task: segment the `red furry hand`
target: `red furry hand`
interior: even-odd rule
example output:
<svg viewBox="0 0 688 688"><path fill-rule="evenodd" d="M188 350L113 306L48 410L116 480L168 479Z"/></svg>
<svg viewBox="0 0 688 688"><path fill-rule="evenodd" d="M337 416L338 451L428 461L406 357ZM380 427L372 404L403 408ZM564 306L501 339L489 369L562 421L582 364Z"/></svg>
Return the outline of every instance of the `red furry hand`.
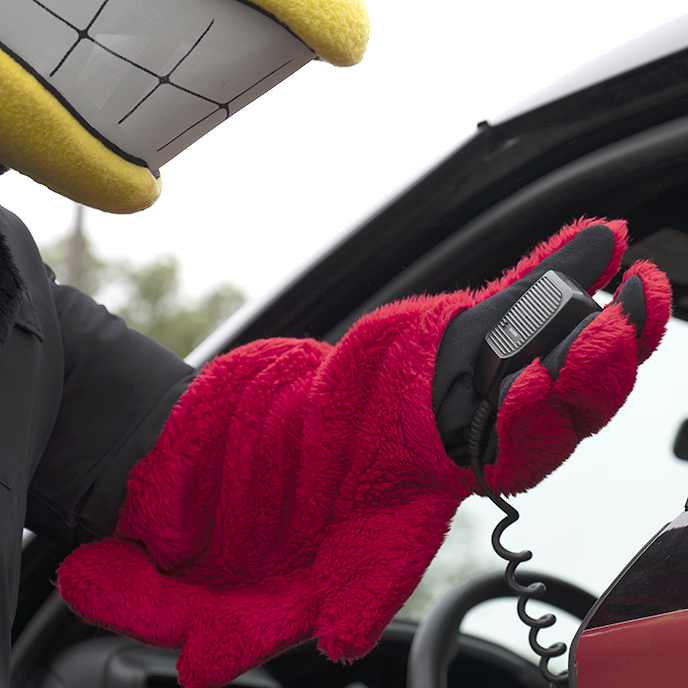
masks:
<svg viewBox="0 0 688 688"><path fill-rule="evenodd" d="M457 505L477 487L471 472L449 460L439 434L432 403L436 356L444 333L451 337L463 315L480 314L480 303L513 285L573 239L582 227L575 224L542 245L503 278L476 295L466 292L411 299L384 307L360 320L336 347L308 340L272 340L255 342L218 358L205 367L175 408L155 448L131 471L127 497L114 535L104 541L83 546L67 559L59 571L59 589L70 606L84 618L151 644L181 649L178 665L181 683L189 688L222 685L289 646L311 637L319 637L319 647L334 660L357 658L371 649L385 626L415 588L442 541ZM604 410L618 407L639 361L656 346L670 310L665 280L650 266L636 269L644 287L646 322L639 340L618 305L609 308L571 343L557 380L538 362L512 382L500 415L500 451L492 483L510 490L531 486L568 456L570 442L540 463L538 432L546 439L549 419L572 428L567 438L592 431L600 424L598 396L610 380L601 380L593 393L577 384L587 350L625 347L623 389ZM610 222L612 251L602 258L597 287L616 273L625 244L625 225ZM512 428L524 399L546 420L539 424L529 417L522 428ZM458 329L485 328L469 319Z"/></svg>
<svg viewBox="0 0 688 688"><path fill-rule="evenodd" d="M586 317L572 333L543 358L504 378L499 389L499 410L486 447L484 459L496 465L486 467L486 478L495 489L504 493L516 493L530 488L562 463L573 451L580 440L598 431L614 416L633 388L639 363L646 359L658 344L670 313L670 290L665 276L650 263L638 262L628 270L614 299L604 310ZM482 399L473 383L473 375L484 338L522 294L549 270L561 271L591 293L608 281L610 266L618 265L618 250L625 246L625 227L616 221L610 226L589 224L555 252L536 264L521 279L509 281L509 274L499 282L500 290L453 319L447 328L438 353L434 380L433 401L439 431L448 454L458 465L469 465L468 440L471 422Z"/></svg>

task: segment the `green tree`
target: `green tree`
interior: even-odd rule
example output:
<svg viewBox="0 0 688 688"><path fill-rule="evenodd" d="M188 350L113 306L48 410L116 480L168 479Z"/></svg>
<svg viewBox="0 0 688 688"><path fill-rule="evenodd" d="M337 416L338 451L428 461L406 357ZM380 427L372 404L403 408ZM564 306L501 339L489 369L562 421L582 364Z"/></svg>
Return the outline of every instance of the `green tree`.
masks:
<svg viewBox="0 0 688 688"><path fill-rule="evenodd" d="M185 356L220 324L247 300L239 288L227 283L221 284L210 292L193 301L184 297L181 290L179 261L172 256L164 256L147 265L135 266L129 260L106 261L98 256L83 228L83 211L77 210L75 226L68 236L40 249L44 260L55 272L60 282L77 287L107 306L113 312L124 318L128 325L148 335L180 356Z"/></svg>
<svg viewBox="0 0 688 688"><path fill-rule="evenodd" d="M246 301L243 293L231 284L222 284L189 306L183 305L180 296L179 264L175 258L169 256L137 269L126 268L123 284L128 293L123 305L117 311L130 326L149 335L179 355L184 355L190 351Z"/></svg>

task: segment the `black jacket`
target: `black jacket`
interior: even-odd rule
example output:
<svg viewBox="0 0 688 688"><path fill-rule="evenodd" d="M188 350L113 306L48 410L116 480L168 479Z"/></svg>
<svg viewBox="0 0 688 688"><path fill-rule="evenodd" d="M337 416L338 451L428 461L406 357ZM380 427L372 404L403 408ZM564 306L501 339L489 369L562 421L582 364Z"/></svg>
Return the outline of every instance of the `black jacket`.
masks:
<svg viewBox="0 0 688 688"><path fill-rule="evenodd" d="M0 686L9 685L11 628L17 603L23 526L71 547L112 533L125 494L128 470L153 447L169 412L194 375L193 369L150 339L126 327L125 323L76 289L56 284L54 274L44 266L30 233L17 217L0 207Z"/></svg>
<svg viewBox="0 0 688 688"><path fill-rule="evenodd" d="M38 533L74 545L111 533L125 495L126 476L131 466L152 447L170 411L194 375L193 369L149 338L126 327L123 321L77 290L57 284L52 272L44 267L30 233L17 217L0 207L0 267L5 278L0 281L0 475L0 499L14 490L27 493L25 525Z"/></svg>

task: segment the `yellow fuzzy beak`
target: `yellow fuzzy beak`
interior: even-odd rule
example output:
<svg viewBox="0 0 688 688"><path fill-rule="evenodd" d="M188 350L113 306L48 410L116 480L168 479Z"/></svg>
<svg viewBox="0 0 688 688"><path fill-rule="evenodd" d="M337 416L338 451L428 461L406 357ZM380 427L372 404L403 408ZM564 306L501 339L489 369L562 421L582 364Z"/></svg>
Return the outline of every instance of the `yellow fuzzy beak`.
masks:
<svg viewBox="0 0 688 688"><path fill-rule="evenodd" d="M370 31L369 18L366 5L358 0L254 0L254 4L263 9L289 28L294 33L322 59L336 66L353 66L361 61L366 50Z"/></svg>
<svg viewBox="0 0 688 688"><path fill-rule="evenodd" d="M0 120L0 161L9 167L27 175L57 192L83 204L112 213L132 213L150 207L161 193L161 180L153 175L147 167L130 162L109 149L89 132L67 109L61 102L19 64L5 53L0 50L0 100L2 104L2 116Z"/></svg>
<svg viewBox="0 0 688 688"><path fill-rule="evenodd" d="M241 0L208 0L203 7L188 8L182 0L171 3L149 0L133 18L113 3L92 18L94 36L80 30L71 10L79 10L81 22L86 11L60 0L64 15L31 1L17 2L0 31L4 48L0 50L0 162L79 203L111 213L133 213L151 206L161 194L158 168L218 124L315 57L339 66L355 65L364 56L369 34L368 13L362 0ZM173 66L174 80L157 65ZM180 27L194 37L189 48L189 37L176 32ZM150 13L150 7L158 8L161 14Z"/></svg>

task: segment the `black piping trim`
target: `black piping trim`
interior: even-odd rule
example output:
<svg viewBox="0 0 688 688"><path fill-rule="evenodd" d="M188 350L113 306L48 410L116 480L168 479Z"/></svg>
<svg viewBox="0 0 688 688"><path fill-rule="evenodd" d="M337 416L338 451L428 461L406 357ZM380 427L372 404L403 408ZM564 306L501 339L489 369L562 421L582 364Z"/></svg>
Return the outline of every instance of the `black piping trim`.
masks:
<svg viewBox="0 0 688 688"><path fill-rule="evenodd" d="M225 103L214 103L218 106L216 110L212 112L188 127L183 131L163 146L157 149L158 152L164 149L192 129L200 124L220 110L225 110L226 112L225 120L229 118L231 115L229 108L229 104L233 102L249 91L254 88L263 81L282 69L294 60L290 60L278 67L255 83Z"/></svg>
<svg viewBox="0 0 688 688"><path fill-rule="evenodd" d="M57 72L82 39L90 39L88 31L99 16L109 0L104 0L85 29L81 30L78 29L38 0L33 0L35 4L36 4L64 24L77 31L77 39L72 46L63 57L59 63L50 74L51 78Z"/></svg>
<svg viewBox="0 0 688 688"><path fill-rule="evenodd" d="M60 103L81 126L110 150L125 160L135 165L149 169L145 161L130 154L125 152L104 137L78 114L78 113L65 99L59 92L55 89L22 58L0 41L0 49L4 52L16 62L28 73L32 76L57 99ZM160 174L159 170L149 170L155 178L159 178Z"/></svg>
<svg viewBox="0 0 688 688"><path fill-rule="evenodd" d="M185 54L178 61L170 71L164 75L158 75L151 71L139 65L134 65L143 71L158 78L158 82L149 93L140 100L124 117L119 120L118 124L120 124L136 111L161 85L168 83L182 91L217 105L218 103L199 94L171 82L170 78L174 72L199 44L212 27L214 23L214 18L207 27ZM115 55L121 59L125 59L113 52L108 50L111 54ZM133 65L136 64L127 59L126 61Z"/></svg>

